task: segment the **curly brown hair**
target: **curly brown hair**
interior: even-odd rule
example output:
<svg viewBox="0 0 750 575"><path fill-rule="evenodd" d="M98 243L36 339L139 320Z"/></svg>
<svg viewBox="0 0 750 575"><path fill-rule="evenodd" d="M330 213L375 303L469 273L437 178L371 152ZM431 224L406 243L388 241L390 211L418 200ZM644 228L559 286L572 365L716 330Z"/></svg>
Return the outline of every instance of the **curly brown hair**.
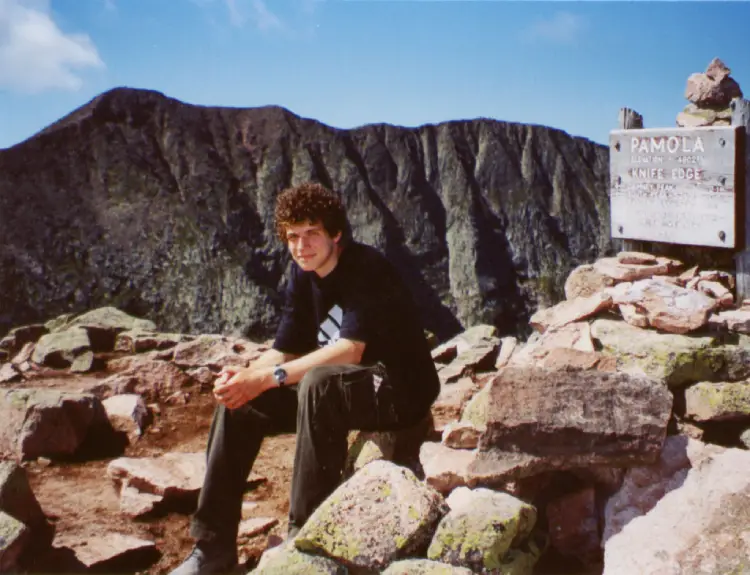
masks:
<svg viewBox="0 0 750 575"><path fill-rule="evenodd" d="M333 237L340 232L345 232L347 225L346 213L339 196L328 188L318 183L307 182L297 186L285 189L278 196L275 209L275 224L277 234L282 243L287 243L286 226L309 222L320 222L329 235Z"/></svg>

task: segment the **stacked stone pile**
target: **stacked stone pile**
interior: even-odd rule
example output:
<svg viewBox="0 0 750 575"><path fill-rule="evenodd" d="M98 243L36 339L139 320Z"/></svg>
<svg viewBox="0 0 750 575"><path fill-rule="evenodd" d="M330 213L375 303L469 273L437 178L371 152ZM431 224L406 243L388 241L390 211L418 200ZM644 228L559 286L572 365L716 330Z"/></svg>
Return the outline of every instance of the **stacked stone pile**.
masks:
<svg viewBox="0 0 750 575"><path fill-rule="evenodd" d="M730 103L733 98L742 98L743 94L739 84L730 76L731 71L719 58L714 58L708 66L704 73L695 73L688 77L685 95L689 102L685 109L677 115L677 127L726 126L731 125L731 114Z"/></svg>
<svg viewBox="0 0 750 575"><path fill-rule="evenodd" d="M353 433L347 473L340 487L323 503L296 537L264 554L254 573L457 573L532 574L565 560L573 572L642 573L742 572L750 555L750 349L750 304L735 301L732 274L688 267L677 261L639 253L622 253L573 270L565 284L566 300L534 314L530 321L536 333L525 342L499 335L494 327L478 324L432 350L443 388L432 410L431 424L415 443L414 457L395 456L406 433ZM100 443L116 432L135 442L151 426L158 426L161 403L186 401L190 394L207 392L222 365L251 363L267 346L238 338L161 333L152 324L107 307L79 317L59 318L47 324L17 328L0 342L6 361L0 365L0 452L16 485L22 480L24 459L57 458L84 452L93 432ZM120 493L122 515L145 521L153 510L196 496L204 466L202 454L166 454L150 458L112 457L106 472ZM4 475L0 474L0 527L0 555L8 565L22 562L34 542L47 541L39 511L22 514L2 499ZM155 543L104 532L100 541L72 541L56 533L55 546L67 546L86 565L96 569L116 555L155 547ZM244 511L239 545L269 530L280 518L254 516L252 509ZM70 372L66 389L38 389L39 378L49 369ZM250 484L266 480L252 475Z"/></svg>

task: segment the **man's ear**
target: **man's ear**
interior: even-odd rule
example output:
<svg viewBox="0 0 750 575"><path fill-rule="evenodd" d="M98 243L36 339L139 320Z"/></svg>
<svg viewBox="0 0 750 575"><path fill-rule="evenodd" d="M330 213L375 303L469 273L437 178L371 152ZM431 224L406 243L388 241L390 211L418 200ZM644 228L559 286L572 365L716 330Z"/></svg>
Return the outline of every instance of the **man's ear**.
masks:
<svg viewBox="0 0 750 575"><path fill-rule="evenodd" d="M342 232L340 231L333 237L333 241L336 243L338 243L342 237Z"/></svg>

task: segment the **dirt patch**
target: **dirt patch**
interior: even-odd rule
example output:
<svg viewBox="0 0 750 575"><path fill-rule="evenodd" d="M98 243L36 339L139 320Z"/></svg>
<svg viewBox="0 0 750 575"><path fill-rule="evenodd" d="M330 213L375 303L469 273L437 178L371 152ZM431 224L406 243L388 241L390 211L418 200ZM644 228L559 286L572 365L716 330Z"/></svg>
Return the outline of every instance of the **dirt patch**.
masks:
<svg viewBox="0 0 750 575"><path fill-rule="evenodd" d="M134 520L121 514L119 507L119 494L113 483L106 475L107 464L116 456L96 460L46 463L34 461L25 464L32 488L43 509L55 527L55 538L52 549L33 554L25 566L27 573L69 573L84 570L69 550L55 546L57 542L72 538L87 538L110 531L154 541L159 555L134 556L130 564L118 565L118 571L152 574L166 573L179 564L191 550L193 541L188 534L191 505L144 519ZM169 452L204 452L215 403L213 396L192 390L188 403L184 405L161 405L150 428L143 437L126 447L121 455L131 457L153 457ZM295 435L282 435L266 439L252 471L266 477L267 481L248 489L244 499L258 503L252 515L278 518L280 523L268 533L279 535L286 532L289 494L295 442ZM238 548L248 568L253 567L265 547L268 535L264 533ZM50 378L34 377L33 387L63 387L77 390L76 379L50 374Z"/></svg>

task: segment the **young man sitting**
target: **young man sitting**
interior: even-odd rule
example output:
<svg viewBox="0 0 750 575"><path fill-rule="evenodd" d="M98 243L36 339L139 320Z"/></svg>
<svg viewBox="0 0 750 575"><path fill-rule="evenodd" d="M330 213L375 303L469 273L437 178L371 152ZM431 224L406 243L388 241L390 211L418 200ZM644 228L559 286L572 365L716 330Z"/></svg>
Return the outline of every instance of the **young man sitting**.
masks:
<svg viewBox="0 0 750 575"><path fill-rule="evenodd" d="M349 239L347 217L337 194L318 184L308 183L282 191L278 199L275 214L278 237L287 245L293 261L277 334L272 348L246 368L224 368L213 386L217 405L208 439L206 476L191 526L191 534L197 541L194 550L172 575L205 575L231 570L237 563L236 540L245 483L265 435L297 431L297 438L290 500L289 537L293 537L320 503L340 484L347 454L347 437L350 430L388 431L411 427L425 417L439 392L439 381L413 300L397 271L377 250Z"/></svg>

